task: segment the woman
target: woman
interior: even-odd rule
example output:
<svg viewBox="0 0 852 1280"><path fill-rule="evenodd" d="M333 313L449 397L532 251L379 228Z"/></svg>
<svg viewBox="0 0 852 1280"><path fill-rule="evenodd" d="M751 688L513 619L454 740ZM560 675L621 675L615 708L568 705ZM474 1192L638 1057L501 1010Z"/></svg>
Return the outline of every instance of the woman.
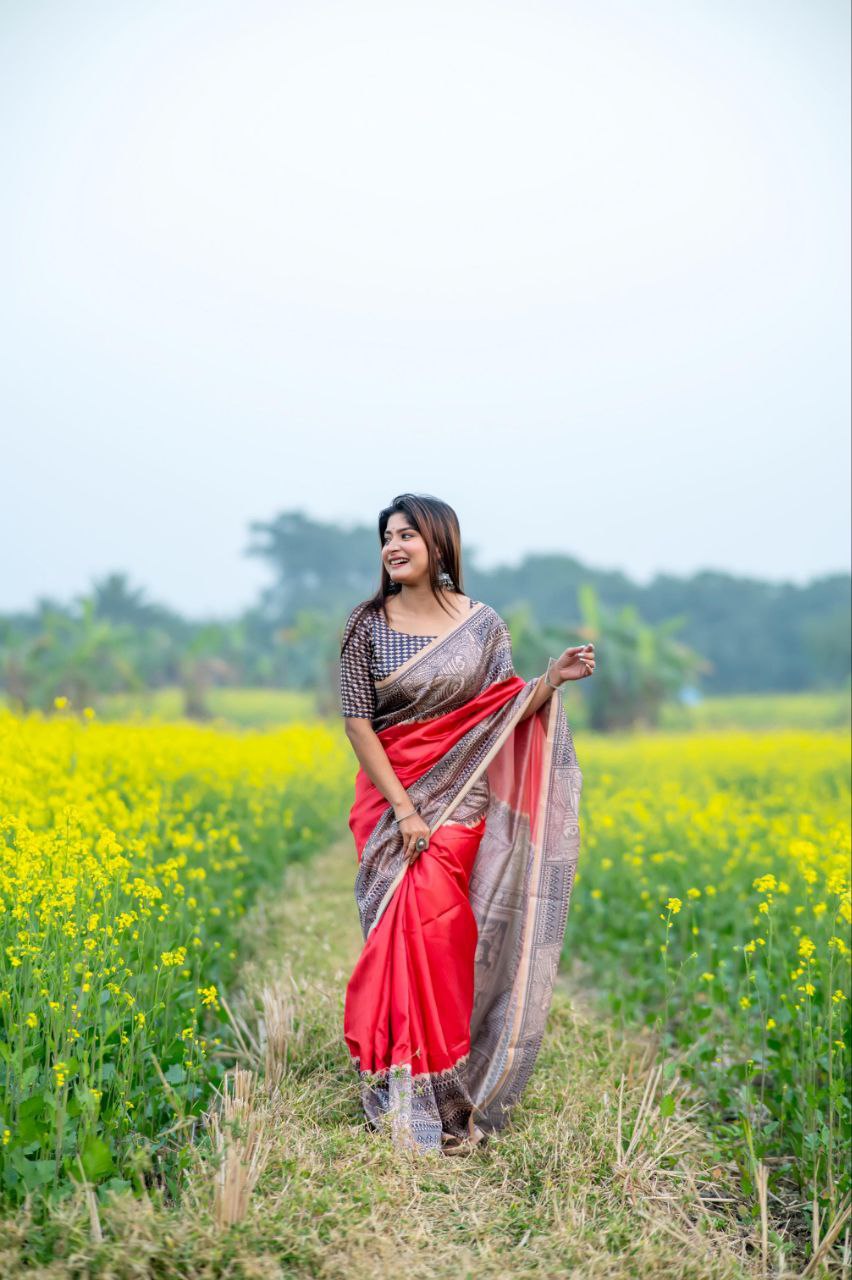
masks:
<svg viewBox="0 0 852 1280"><path fill-rule="evenodd" d="M529 1077L539 1050L561 949L579 846L578 812L582 778L561 699L551 695L562 683L593 674L594 645L571 647L549 662L546 674L527 683L514 672L509 629L492 607L463 595L458 519L451 507L435 498L405 493L380 513L381 587L374 597L353 609L344 628L340 672L341 710L359 765L350 820L359 860L355 892L365 944L345 992L344 1036L359 1077L365 1116L374 1129L388 1123L397 1142L417 1148L464 1154L502 1126Z"/></svg>

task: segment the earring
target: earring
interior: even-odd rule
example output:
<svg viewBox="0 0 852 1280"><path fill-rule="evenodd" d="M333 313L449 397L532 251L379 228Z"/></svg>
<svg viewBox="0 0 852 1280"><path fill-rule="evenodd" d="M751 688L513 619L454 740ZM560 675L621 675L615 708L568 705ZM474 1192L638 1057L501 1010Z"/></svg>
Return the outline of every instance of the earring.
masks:
<svg viewBox="0 0 852 1280"><path fill-rule="evenodd" d="M446 588L450 588L455 589L455 585L452 578L446 570L442 568L438 575L437 581L439 586Z"/></svg>

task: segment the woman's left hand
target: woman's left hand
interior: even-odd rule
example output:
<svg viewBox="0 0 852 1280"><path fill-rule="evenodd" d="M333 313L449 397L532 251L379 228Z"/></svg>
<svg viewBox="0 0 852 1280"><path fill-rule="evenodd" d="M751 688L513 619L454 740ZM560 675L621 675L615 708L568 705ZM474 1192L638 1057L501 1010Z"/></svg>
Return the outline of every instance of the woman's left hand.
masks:
<svg viewBox="0 0 852 1280"><path fill-rule="evenodd" d="M558 658L554 660L551 669L551 679L555 678L560 683L584 678L593 675L595 665L594 646L591 642L585 645L569 647Z"/></svg>

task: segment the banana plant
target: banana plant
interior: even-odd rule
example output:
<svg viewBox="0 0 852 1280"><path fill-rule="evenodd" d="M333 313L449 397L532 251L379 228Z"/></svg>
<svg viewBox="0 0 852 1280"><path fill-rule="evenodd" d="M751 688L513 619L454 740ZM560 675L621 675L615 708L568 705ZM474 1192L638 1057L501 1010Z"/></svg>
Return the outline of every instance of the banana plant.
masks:
<svg viewBox="0 0 852 1280"><path fill-rule="evenodd" d="M683 615L655 624L646 623L632 604L615 611L606 610L592 585L584 583L577 592L580 619L575 625L538 627L530 606L521 601L503 612L512 637L515 668L527 679L544 669L548 658L569 646L587 642L595 644L596 666L594 676L576 686L584 701L585 719L590 728L605 732L637 727L653 727L658 723L662 704L679 693L699 672L711 669L707 662L675 638L675 633L686 623Z"/></svg>

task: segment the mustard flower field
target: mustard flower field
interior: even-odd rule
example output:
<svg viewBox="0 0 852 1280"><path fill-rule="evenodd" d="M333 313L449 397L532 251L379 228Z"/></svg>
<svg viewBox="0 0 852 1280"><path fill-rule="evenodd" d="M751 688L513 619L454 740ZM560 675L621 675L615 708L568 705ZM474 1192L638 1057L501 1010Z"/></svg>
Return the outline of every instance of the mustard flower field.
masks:
<svg viewBox="0 0 852 1280"><path fill-rule="evenodd" d="M583 851L566 939L564 964L580 963L585 983L608 996L609 1006L628 1023L643 1021L658 1028L668 1061L707 1103L705 1117L720 1140L720 1156L737 1161L746 1194L751 1194L758 1161L769 1170L769 1187L820 1211L836 1209L850 1185L850 753L847 733L778 732L769 734L672 735L616 741L586 738L579 753L584 774Z"/></svg>
<svg viewBox="0 0 852 1280"><path fill-rule="evenodd" d="M232 1057L225 994L239 968L236 927L256 895L274 891L283 865L309 856L341 832L351 796L355 760L339 727L315 721L262 731L185 724L101 723L93 714L77 716L61 706L53 718L0 716L0 1198L14 1206L31 1193L57 1200L82 1178L106 1190L156 1183L176 1194L200 1117ZM617 1020L656 1028L670 1091L661 1104L674 1110L679 1082L686 1082L724 1162L737 1167L747 1201L754 1204L760 1171L768 1171L768 1190L803 1217L815 1211L829 1221L850 1189L850 752L847 732L808 731L668 733L611 739L581 733L577 749L584 775L581 862L567 928L563 966L575 988L600 994Z"/></svg>
<svg viewBox="0 0 852 1280"><path fill-rule="evenodd" d="M13 1204L34 1190L54 1198L76 1177L119 1189L151 1176L170 1187L178 1176L194 1126L225 1066L217 1056L226 1022L219 997L235 969L234 927L260 886L274 879L287 861L307 856L338 830L352 778L351 753L341 735L319 725L293 725L268 733L227 732L187 725L143 726L100 725L90 710L78 719L58 699L59 717L0 718L0 1197Z"/></svg>

